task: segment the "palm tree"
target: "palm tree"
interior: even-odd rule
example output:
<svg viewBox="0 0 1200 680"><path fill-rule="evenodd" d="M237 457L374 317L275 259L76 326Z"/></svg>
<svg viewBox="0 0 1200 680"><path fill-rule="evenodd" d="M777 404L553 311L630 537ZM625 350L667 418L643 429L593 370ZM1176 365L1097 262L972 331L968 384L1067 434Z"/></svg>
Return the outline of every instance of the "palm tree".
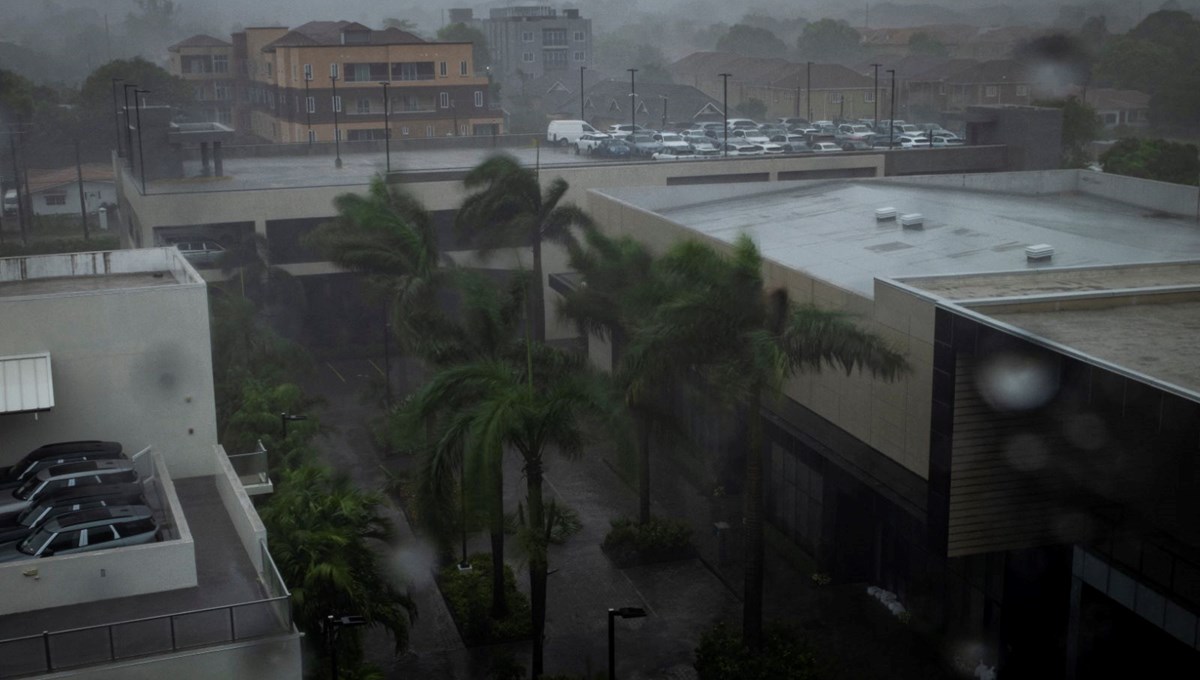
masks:
<svg viewBox="0 0 1200 680"><path fill-rule="evenodd" d="M570 204L559 205L569 186L565 180L556 177L542 192L537 174L508 154L497 154L490 157L468 172L464 180L465 189L473 192L461 204L456 220L459 231L470 234L479 248L486 254L517 241L532 248L532 269L534 278L529 297L530 318L533 323L533 340L540 342L545 341L544 276L542 262L542 244L545 239L567 244L574 239L570 227L590 224L590 218L578 207Z"/></svg>
<svg viewBox="0 0 1200 680"><path fill-rule="evenodd" d="M724 394L749 420L743 494L746 556L742 637L754 649L762 640L763 552L763 434L761 412L763 404L780 397L784 380L797 372L837 368L845 371L864 370L889 380L908 368L905 359L877 336L859 329L843 314L791 303L785 290L764 291L761 255L751 239L744 235L737 240L730 255L721 255L708 245L690 241L678 244L662 258L661 274L670 291L669 301L654 308L651 317L632 341L626 358L633 370L670 352L677 362L693 367L715 394Z"/></svg>
<svg viewBox="0 0 1200 680"><path fill-rule="evenodd" d="M656 275L654 257L643 244L629 237L609 238L590 224L582 229L587 250L575 243L568 246L571 268L582 276L582 284L564 296L559 308L561 314L576 321L582 333L608 339L613 347L615 376L625 395L625 401L636 426L639 503L639 523L650 521L650 444L655 431L674 426L669 407L669 396L673 386L680 383L676 376L680 369L670 351L652 361L643 361L634 366L621 360L622 348L656 306L666 301L667 290Z"/></svg>
<svg viewBox="0 0 1200 680"><path fill-rule="evenodd" d="M506 361L482 360L449 368L437 373L412 399L414 413L423 418L439 413L447 414L447 431L457 432L474 443L462 451L477 458L511 448L521 456L527 484L528 531L524 534L529 556L530 593L533 636L532 677L542 674L548 564L547 547L550 528L542 493L545 454L550 447L569 457L580 455L586 440L587 425L598 420L608 424L609 433L620 431L620 408L605 377L587 369L582 358L527 344L527 361L523 370ZM477 461L474 467L483 468L488 461Z"/></svg>
<svg viewBox="0 0 1200 680"><path fill-rule="evenodd" d="M371 180L367 194L343 193L333 200L339 214L333 222L323 225L307 237L306 241L339 266L354 271L365 273L371 283L384 293L389 301L389 316L402 347L422 356L431 351L429 343L437 341L446 318L437 308L436 292L444 284L449 262L439 253L434 226L427 211L417 199L398 187L388 186L380 175Z"/></svg>
<svg viewBox="0 0 1200 680"><path fill-rule="evenodd" d="M363 616L369 625L382 627L394 638L396 651L401 652L407 644L409 624L415 614L415 605L387 579L375 542L388 542L392 536L390 522L379 512L383 500L378 494L360 491L344 476L333 477L328 469L307 465L285 472L273 497L260 513L271 538L271 550L282 577L291 589L294 616L300 629L319 640L323 622L329 614L351 613ZM345 629L339 637L339 659L360 660L362 652L361 637L352 629Z"/></svg>

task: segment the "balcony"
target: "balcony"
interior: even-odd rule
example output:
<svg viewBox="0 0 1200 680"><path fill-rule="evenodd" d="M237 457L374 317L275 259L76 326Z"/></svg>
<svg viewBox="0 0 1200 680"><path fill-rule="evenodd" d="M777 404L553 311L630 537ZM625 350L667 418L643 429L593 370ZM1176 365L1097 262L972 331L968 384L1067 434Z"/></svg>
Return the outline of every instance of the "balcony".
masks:
<svg viewBox="0 0 1200 680"><path fill-rule="evenodd" d="M228 455L228 459L246 492L249 496L268 494L273 493L273 484L268 474L268 453L260 440L256 450L248 453Z"/></svg>

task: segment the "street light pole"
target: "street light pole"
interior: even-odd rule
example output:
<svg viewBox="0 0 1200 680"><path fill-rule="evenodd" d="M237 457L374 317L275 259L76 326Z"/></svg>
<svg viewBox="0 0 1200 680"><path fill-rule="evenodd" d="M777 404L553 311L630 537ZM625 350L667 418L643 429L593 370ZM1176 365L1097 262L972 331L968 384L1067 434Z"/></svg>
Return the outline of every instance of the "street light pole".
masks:
<svg viewBox="0 0 1200 680"><path fill-rule="evenodd" d="M388 92L389 82L384 81L379 83L383 88L385 135L385 154L386 172L390 173L390 135L389 112L389 103Z"/></svg>
<svg viewBox="0 0 1200 680"><path fill-rule="evenodd" d="M665 95L659 95L663 102L662 119L662 129L665 130L667 126L667 105L669 98Z"/></svg>
<svg viewBox="0 0 1200 680"><path fill-rule="evenodd" d="M280 415L283 437L286 441L288 434L288 422L295 421L302 421L307 420L307 416L303 415L294 415L287 412L282 412Z"/></svg>
<svg viewBox="0 0 1200 680"><path fill-rule="evenodd" d="M879 121L878 118L878 93L879 89L878 82L879 69L882 64L874 63L870 65L874 68L874 128L877 134Z"/></svg>
<svg viewBox="0 0 1200 680"><path fill-rule="evenodd" d="M336 92L336 83L338 79L336 72L337 64L332 65L330 77L332 84L332 105L334 118L335 132L335 168L340 169L343 165L340 156L340 130L338 122L338 117L339 101Z"/></svg>
<svg viewBox="0 0 1200 680"><path fill-rule="evenodd" d="M586 70L586 66L580 66L580 87L579 91L580 95L580 120L586 122L585 115L584 81L584 71Z"/></svg>
<svg viewBox="0 0 1200 680"><path fill-rule="evenodd" d="M126 131L126 149L128 153L127 161L130 168L132 168L133 156L132 128L129 113L129 102L128 100L129 88L137 89L138 85L135 83L126 83L122 85L123 91L124 108Z"/></svg>
<svg viewBox="0 0 1200 680"><path fill-rule="evenodd" d="M895 69L888 69L887 71L891 76L890 103L889 134L889 142L888 149L891 150L894 142L895 120Z"/></svg>
<svg viewBox="0 0 1200 680"><path fill-rule="evenodd" d="M307 128L307 136L308 144L311 145L313 140L311 120L312 111L315 106L310 105L311 98L309 94L309 84L312 79L312 72L310 68L304 73L306 122Z"/></svg>
<svg viewBox="0 0 1200 680"><path fill-rule="evenodd" d="M638 70L639 69L633 68L626 69L630 72L631 82L630 102L631 106L631 124L630 137L632 137L636 129L636 100L635 79L635 75Z"/></svg>
<svg viewBox="0 0 1200 680"><path fill-rule="evenodd" d="M136 118L138 137L138 164L140 172L141 188L142 196L146 195L146 181L144 161L142 130L140 120L140 111L145 98L139 98L138 95L151 93L149 90L134 89L135 96Z"/></svg>
<svg viewBox="0 0 1200 680"><path fill-rule="evenodd" d="M727 83L732 74L728 73L721 73L717 75L723 79L723 120L724 124L723 141L723 156L728 157L728 110L727 106L728 96Z"/></svg>
<svg viewBox="0 0 1200 680"><path fill-rule="evenodd" d="M807 110L807 116L810 126L812 122L811 91L811 69L813 62L809 61L806 64L806 78L805 95Z"/></svg>
<svg viewBox="0 0 1200 680"><path fill-rule="evenodd" d="M616 680L615 655L615 630L614 621L616 617L627 618L641 618L646 616L645 609L634 607L624 607L619 609L610 608L607 610L608 614L608 674L609 680Z"/></svg>
<svg viewBox="0 0 1200 680"><path fill-rule="evenodd" d="M116 147L119 158L122 154L120 135L120 112L117 99L116 89L119 82L123 82L123 78L110 78L112 85L112 92L114 111L114 121L116 137Z"/></svg>

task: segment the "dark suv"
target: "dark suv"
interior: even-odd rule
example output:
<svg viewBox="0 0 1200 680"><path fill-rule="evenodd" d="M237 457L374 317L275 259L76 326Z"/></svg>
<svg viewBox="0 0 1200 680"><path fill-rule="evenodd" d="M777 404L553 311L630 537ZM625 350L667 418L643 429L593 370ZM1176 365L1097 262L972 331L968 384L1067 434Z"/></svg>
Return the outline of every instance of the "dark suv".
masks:
<svg viewBox="0 0 1200 680"><path fill-rule="evenodd" d="M30 452L14 465L0 472L0 489L18 485L44 468L69 462L103 459L115 459L124 457L122 444L115 442L92 440L52 443L44 445Z"/></svg>
<svg viewBox="0 0 1200 680"><path fill-rule="evenodd" d="M83 510L116 505L130 505L145 504L142 484L137 482L81 486L62 489L7 521L0 523L0 543L22 540L45 522L60 515Z"/></svg>
<svg viewBox="0 0 1200 680"><path fill-rule="evenodd" d="M46 522L40 529L20 542L8 543L0 546L0 563L63 554L69 554L155 542L158 526L149 507L142 505L126 505L99 508L61 515Z"/></svg>
<svg viewBox="0 0 1200 680"><path fill-rule="evenodd" d="M127 460L92 460L63 464L43 469L7 494L0 491L0 522L5 521L62 489L76 487L134 482L139 479L132 462Z"/></svg>

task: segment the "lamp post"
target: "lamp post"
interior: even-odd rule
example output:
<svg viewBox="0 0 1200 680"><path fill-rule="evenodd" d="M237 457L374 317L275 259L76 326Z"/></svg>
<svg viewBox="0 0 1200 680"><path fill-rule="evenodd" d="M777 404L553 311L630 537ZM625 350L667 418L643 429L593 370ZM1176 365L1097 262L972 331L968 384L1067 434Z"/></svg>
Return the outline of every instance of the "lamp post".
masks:
<svg viewBox="0 0 1200 680"><path fill-rule="evenodd" d="M118 82L123 82L123 78L111 78L113 103L114 107L114 122L116 138L116 147L119 158L122 154L120 135L120 109L118 105L116 90Z"/></svg>
<svg viewBox="0 0 1200 680"><path fill-rule="evenodd" d="M877 133L878 131L878 126L879 122L878 117L878 93L879 89L878 82L879 69L882 64L874 63L870 65L874 68L874 128Z"/></svg>
<svg viewBox="0 0 1200 680"><path fill-rule="evenodd" d="M894 142L895 118L895 69L888 69L887 71L891 76L890 101L889 134L889 142L888 149L891 150Z"/></svg>
<svg viewBox="0 0 1200 680"><path fill-rule="evenodd" d="M585 110L584 87L584 71L586 70L586 66L580 66L580 87L579 91L580 95L580 120L585 122Z"/></svg>
<svg viewBox="0 0 1200 680"><path fill-rule="evenodd" d="M313 140L311 117L314 106L310 105L311 98L309 94L309 84L313 78L312 71L306 64L306 69L304 75L305 97L306 122L307 130L307 136L308 144L311 145Z"/></svg>
<svg viewBox="0 0 1200 680"><path fill-rule="evenodd" d="M287 412L282 412L280 415L283 437L286 441L288 434L288 423L292 421L302 421L307 420L307 416L291 414Z"/></svg>
<svg viewBox="0 0 1200 680"><path fill-rule="evenodd" d="M615 630L614 621L616 617L627 618L641 618L646 616L645 610L637 607L623 607L618 609L608 608L608 674L609 680L616 680L615 657Z"/></svg>
<svg viewBox="0 0 1200 680"><path fill-rule="evenodd" d="M385 154L386 172L390 173L390 136L389 113L389 107L388 88L391 83L383 81L379 83L383 88L384 117L385 129Z"/></svg>
<svg viewBox="0 0 1200 680"><path fill-rule="evenodd" d="M142 132L140 120L140 112L145 98L139 98L138 95L151 93L149 90L134 89L135 96L136 118L138 137L138 164L140 172L140 179L142 194L146 196L146 182L144 160Z"/></svg>
<svg viewBox="0 0 1200 680"><path fill-rule="evenodd" d="M366 617L355 615L335 617L334 615L327 615L325 630L331 659L331 678L337 680L338 676L336 639L338 630L342 628L363 626L367 624Z"/></svg>
<svg viewBox="0 0 1200 680"><path fill-rule="evenodd" d="M733 74L727 73L722 73L718 74L723 80L723 120L724 124L723 141L723 156L728 157L728 110L727 106L728 94L727 85L728 79Z"/></svg>
<svg viewBox="0 0 1200 680"><path fill-rule="evenodd" d="M669 97L661 94L657 95L662 99L663 108L662 109L662 124L661 126L662 130L665 130L667 126L667 108Z"/></svg>
<svg viewBox="0 0 1200 680"><path fill-rule="evenodd" d="M811 69L813 62L809 61L806 64L806 78L805 93L807 118L811 126L812 119L811 96Z"/></svg>
<svg viewBox="0 0 1200 680"><path fill-rule="evenodd" d="M336 92L336 84L338 77L336 71L337 67L336 63L331 66L331 72L330 77L332 84L332 102L335 130L335 168L340 169L343 165L340 156L340 130L338 120L339 101Z"/></svg>
<svg viewBox="0 0 1200 680"><path fill-rule="evenodd" d="M129 105L128 96L130 87L135 89L139 86L134 83L126 83L122 85L123 93L124 108L126 132L126 149L128 153L128 164L132 169L132 150L133 146L132 137L132 130L129 112Z"/></svg>
<svg viewBox="0 0 1200 680"><path fill-rule="evenodd" d="M636 104L635 75L638 70L639 69L633 68L626 69L630 72L631 82L630 100L631 108L631 125L630 136L632 137L636 130Z"/></svg>

